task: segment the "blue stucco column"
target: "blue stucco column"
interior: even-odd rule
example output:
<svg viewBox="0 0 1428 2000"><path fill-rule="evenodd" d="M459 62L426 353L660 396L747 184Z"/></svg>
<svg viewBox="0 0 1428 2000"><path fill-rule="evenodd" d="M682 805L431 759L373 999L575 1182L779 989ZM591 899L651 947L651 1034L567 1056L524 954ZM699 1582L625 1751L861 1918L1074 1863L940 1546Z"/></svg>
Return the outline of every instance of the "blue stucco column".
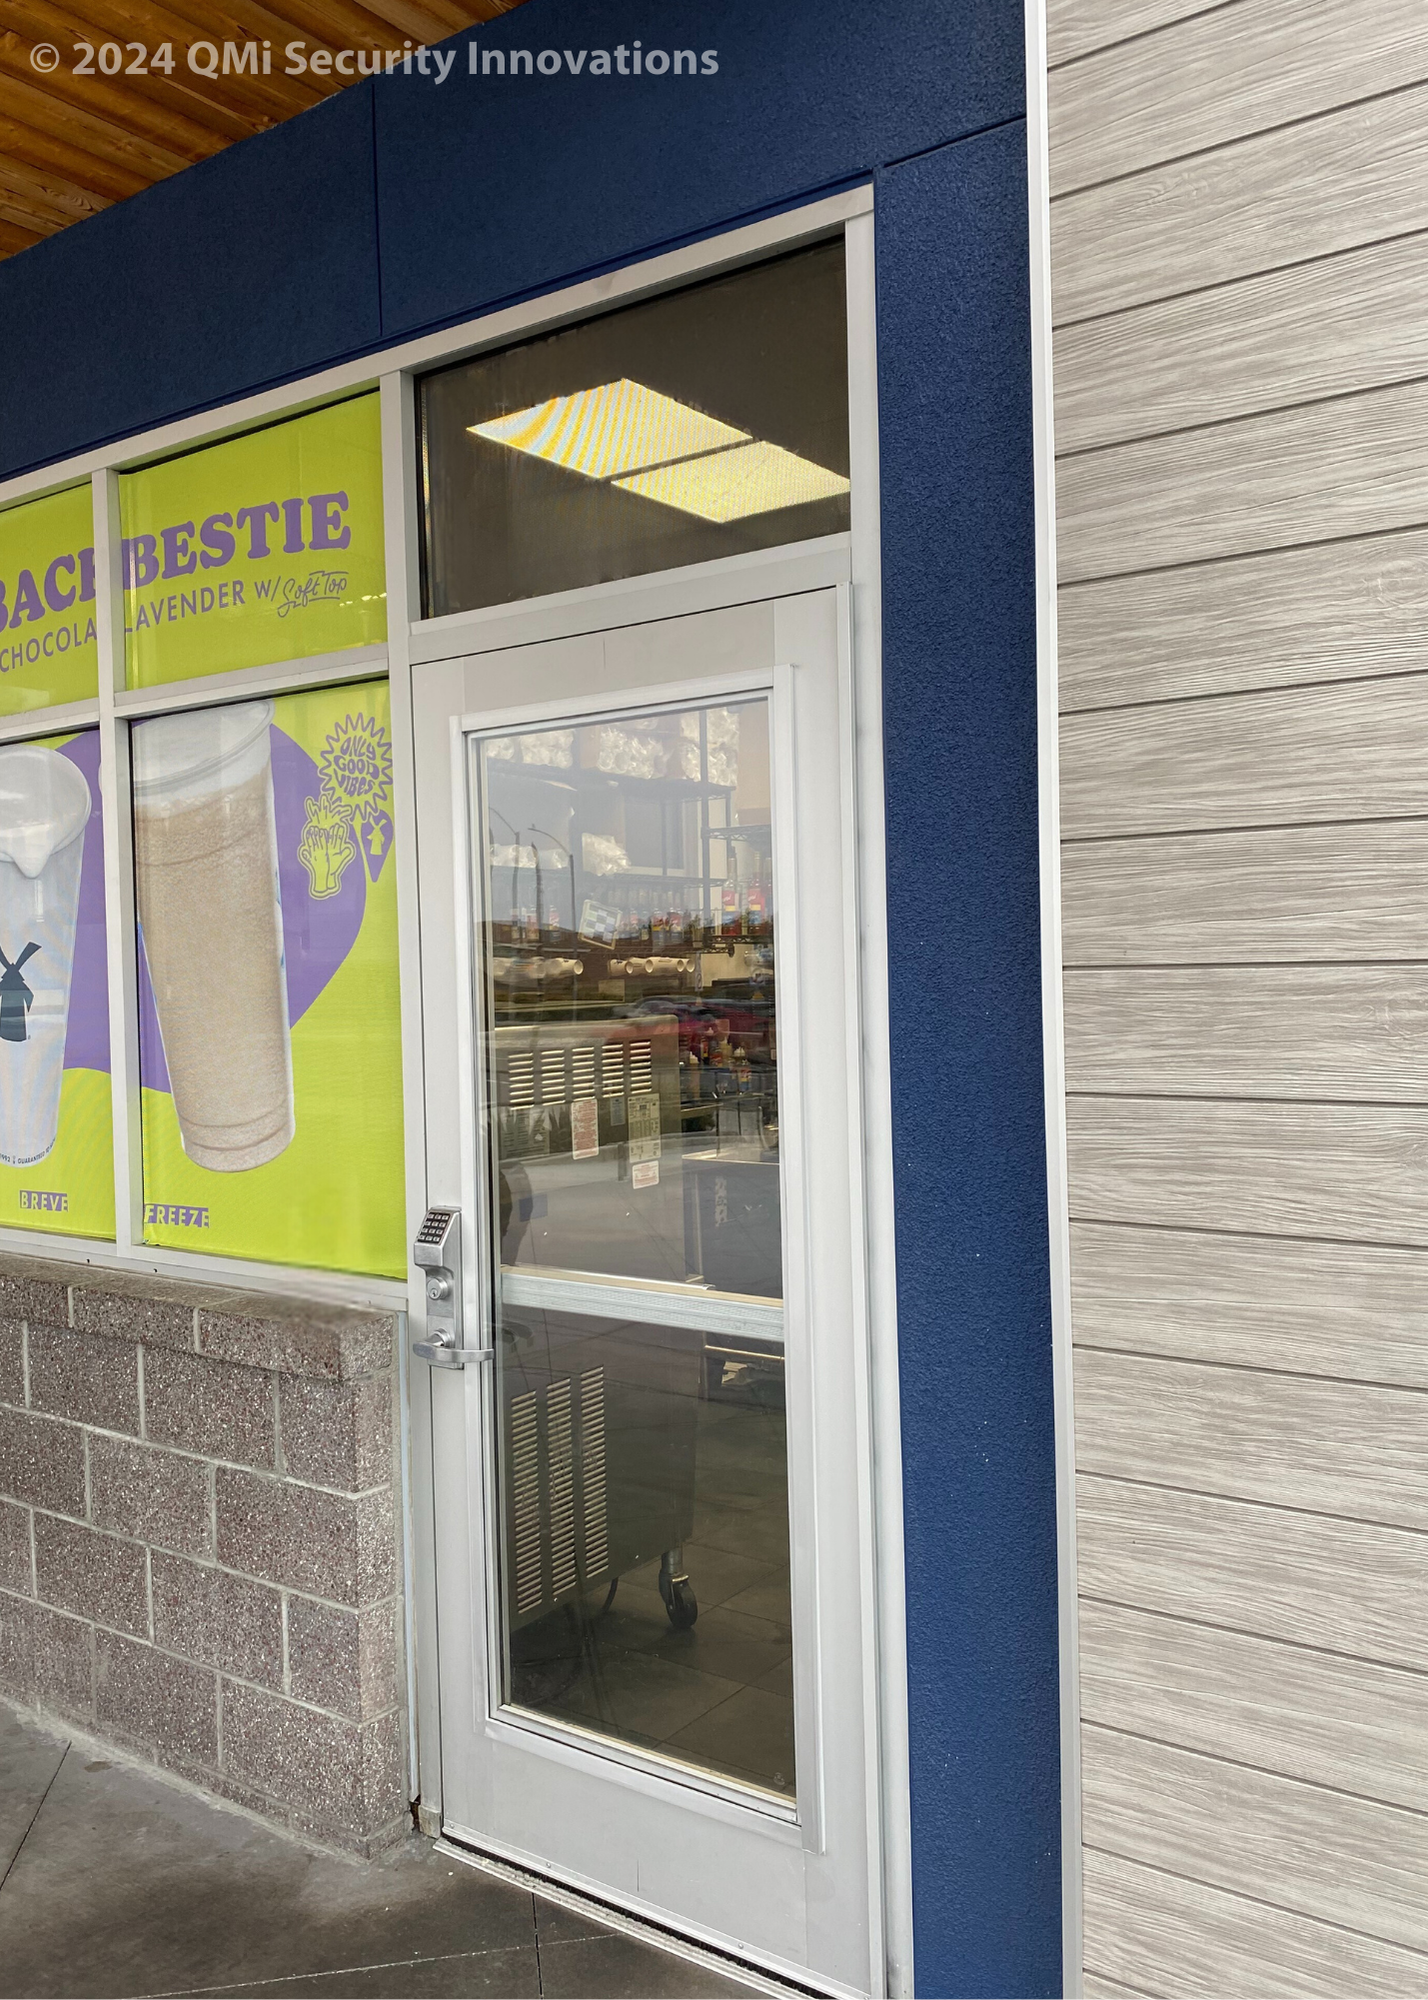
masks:
<svg viewBox="0 0 1428 2000"><path fill-rule="evenodd" d="M907 1578L916 1988L927 1996L1035 1996L1061 1993L1057 1579L1039 916L1035 567L1025 126L1020 119L884 170L876 180L891 1039Z"/></svg>

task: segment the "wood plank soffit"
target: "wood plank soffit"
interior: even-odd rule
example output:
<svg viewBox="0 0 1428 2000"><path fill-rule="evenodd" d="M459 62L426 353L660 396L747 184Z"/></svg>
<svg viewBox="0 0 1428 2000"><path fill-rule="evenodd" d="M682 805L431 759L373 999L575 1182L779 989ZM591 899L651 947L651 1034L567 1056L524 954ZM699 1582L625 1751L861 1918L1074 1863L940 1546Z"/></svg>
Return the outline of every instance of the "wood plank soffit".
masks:
<svg viewBox="0 0 1428 2000"><path fill-rule="evenodd" d="M358 80L340 74L287 76L284 46L298 40L313 51L404 54L405 45L423 46L505 15L523 0L243 0L82 0L72 8L50 0L10 0L0 41L0 258L11 255L312 106ZM141 44L150 52L169 42L176 60L172 72L134 73L139 57L128 50L117 73L74 74L76 45ZM270 44L268 74L224 62L225 45ZM202 40L219 50L219 71L212 79L187 67L187 50ZM44 70L45 46L61 52L57 67Z"/></svg>

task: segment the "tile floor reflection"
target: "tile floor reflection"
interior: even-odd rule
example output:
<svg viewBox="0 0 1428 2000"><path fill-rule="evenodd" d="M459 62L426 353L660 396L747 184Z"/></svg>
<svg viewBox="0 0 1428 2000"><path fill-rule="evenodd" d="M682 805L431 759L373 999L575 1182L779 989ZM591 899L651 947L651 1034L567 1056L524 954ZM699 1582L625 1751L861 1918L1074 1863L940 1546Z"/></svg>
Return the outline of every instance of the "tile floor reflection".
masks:
<svg viewBox="0 0 1428 2000"><path fill-rule="evenodd" d="M596 1602L583 1619L566 1607L517 1634L511 1689L517 1704L792 1799L795 1786L786 1448L781 1365L755 1362L715 1369L697 1408L694 1529L683 1556L699 1608L696 1624L684 1631L672 1628L659 1592L657 1561L623 1576L607 1608Z"/></svg>

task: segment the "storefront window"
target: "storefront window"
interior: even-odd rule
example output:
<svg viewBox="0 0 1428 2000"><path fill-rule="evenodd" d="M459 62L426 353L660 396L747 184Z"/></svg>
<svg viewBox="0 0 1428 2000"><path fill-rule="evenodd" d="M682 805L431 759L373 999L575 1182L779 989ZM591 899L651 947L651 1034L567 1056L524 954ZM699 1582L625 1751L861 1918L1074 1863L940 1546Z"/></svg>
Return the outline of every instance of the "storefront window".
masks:
<svg viewBox="0 0 1428 2000"><path fill-rule="evenodd" d="M850 520L844 255L841 240L658 298L434 374L421 383L419 409L425 510L424 611L435 616L725 557L846 529Z"/></svg>
<svg viewBox="0 0 1428 2000"><path fill-rule="evenodd" d="M135 982L140 1171L133 1244L401 1279L407 1273L390 706L386 679L243 699L216 683L211 707L145 714L138 692L316 659L337 678L343 653L386 641L380 397L371 391L117 475L123 624L115 663L101 659L93 486L87 484L0 511L0 716L98 700L101 677L121 668L120 711L77 733L0 746L0 1224L130 1243L128 1218L116 1233L113 1121L101 746L131 778ZM434 374L418 385L423 495L423 610L427 616L676 567L845 530L849 520L845 273L838 240L661 296ZM607 1244L612 1279L663 1282L696 1237L715 1272L731 1177L747 1189L736 1279L707 1274L707 1287L776 1305L780 1289L765 704L709 708L629 734L555 731L489 750L492 812L539 767L561 798L581 772L580 841L564 850L571 907L553 912L545 848L559 849L557 798L534 810L535 902L510 907L492 972L512 1035L528 1016L530 978L548 1001L551 926L574 973L571 1022L636 1008L657 1080L626 1091L634 1121L679 1102L678 1125L614 1138L646 1217L678 1200L680 1222L645 1243L647 1274ZM657 784L637 761L647 738L675 759ZM783 1754L759 1782L791 1783ZM605 1269L593 1237L579 1268Z"/></svg>
<svg viewBox="0 0 1428 2000"><path fill-rule="evenodd" d="M405 1272L398 976L389 695L384 681L161 716L133 727L134 848L140 939L139 991L145 1242L277 1262L398 1276Z"/></svg>
<svg viewBox="0 0 1428 2000"><path fill-rule="evenodd" d="M120 482L125 598L127 685L149 687L235 669L305 658L386 639L379 398L370 394L125 475Z"/></svg>
<svg viewBox="0 0 1428 2000"><path fill-rule="evenodd" d="M0 714L13 714L94 697L97 692L97 639L91 495L87 484L0 513Z"/></svg>
<svg viewBox="0 0 1428 2000"><path fill-rule="evenodd" d="M101 1238L114 1236L111 1094L99 733L90 731L0 747L0 1225Z"/></svg>
<svg viewBox="0 0 1428 2000"><path fill-rule="evenodd" d="M0 745L0 1226L131 1242L116 1226L104 809L100 746L113 730L117 763L132 773L132 836L142 1189L136 1190L135 1239L142 1245L396 1278L406 1274L400 1032L390 704L386 675L354 684L269 695L168 714L125 714L77 732ZM119 476L124 681L134 690L326 656L386 640L380 398L369 393ZM101 669L93 487L87 484L0 512L0 715L99 698Z"/></svg>

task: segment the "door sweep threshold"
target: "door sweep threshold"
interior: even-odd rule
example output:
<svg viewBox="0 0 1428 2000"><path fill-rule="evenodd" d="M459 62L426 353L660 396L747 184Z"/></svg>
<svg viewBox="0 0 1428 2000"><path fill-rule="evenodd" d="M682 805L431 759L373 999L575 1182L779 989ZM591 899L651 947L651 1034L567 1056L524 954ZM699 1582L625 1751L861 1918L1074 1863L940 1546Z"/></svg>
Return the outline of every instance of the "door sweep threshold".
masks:
<svg viewBox="0 0 1428 2000"><path fill-rule="evenodd" d="M744 1960L688 1940L677 1933L533 1871L441 1835L435 1841L435 1851L526 1890L572 1912L717 1975L741 1981L752 1994L774 1996L774 2000L824 2000L828 1990L778 1978Z"/></svg>

